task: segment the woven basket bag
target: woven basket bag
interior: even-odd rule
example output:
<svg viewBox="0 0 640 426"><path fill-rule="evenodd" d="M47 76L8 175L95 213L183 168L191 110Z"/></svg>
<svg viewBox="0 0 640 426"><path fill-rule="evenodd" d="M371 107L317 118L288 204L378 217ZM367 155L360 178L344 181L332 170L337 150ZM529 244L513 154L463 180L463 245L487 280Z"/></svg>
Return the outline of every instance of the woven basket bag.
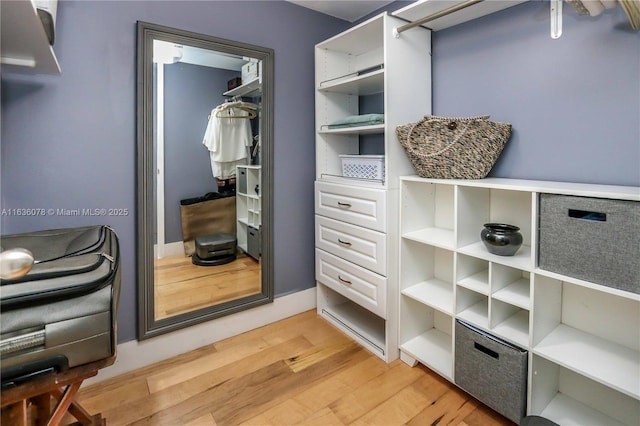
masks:
<svg viewBox="0 0 640 426"><path fill-rule="evenodd" d="M498 158L511 135L512 124L488 121L489 116L465 117L445 117L428 115L418 122L397 126L396 133L399 141L420 177L447 179L481 179L487 175Z"/></svg>

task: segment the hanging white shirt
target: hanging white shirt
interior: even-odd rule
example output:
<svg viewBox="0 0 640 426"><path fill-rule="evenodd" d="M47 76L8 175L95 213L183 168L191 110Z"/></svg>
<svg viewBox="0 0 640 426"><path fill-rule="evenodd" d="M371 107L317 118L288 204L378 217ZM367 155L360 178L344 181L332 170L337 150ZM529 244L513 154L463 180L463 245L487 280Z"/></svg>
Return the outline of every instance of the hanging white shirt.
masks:
<svg viewBox="0 0 640 426"><path fill-rule="evenodd" d="M213 176L220 179L226 179L235 176L235 166L246 164L247 151L247 147L251 146L252 140L252 134L249 120L245 118L225 118L228 117L241 116L246 115L246 111L222 105L213 109L207 126L203 140L203 144L209 149L212 171Z"/></svg>

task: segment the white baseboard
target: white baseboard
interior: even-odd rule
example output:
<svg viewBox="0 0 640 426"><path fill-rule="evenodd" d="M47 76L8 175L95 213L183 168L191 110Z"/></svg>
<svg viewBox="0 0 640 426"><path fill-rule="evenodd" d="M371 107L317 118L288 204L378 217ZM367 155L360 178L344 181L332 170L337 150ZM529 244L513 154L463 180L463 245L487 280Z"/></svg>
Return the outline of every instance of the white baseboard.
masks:
<svg viewBox="0 0 640 426"><path fill-rule="evenodd" d="M168 243L164 245L164 257L179 255L185 255L184 247L184 243L181 241L177 241L179 242ZM154 258L157 258L157 252L158 248L157 245L154 245Z"/></svg>
<svg viewBox="0 0 640 426"><path fill-rule="evenodd" d="M111 366L100 370L97 376L85 381L83 385L90 385L190 351L289 317L316 308L316 287L277 298L271 303L196 325L180 330L142 341L130 341L118 345L116 362Z"/></svg>

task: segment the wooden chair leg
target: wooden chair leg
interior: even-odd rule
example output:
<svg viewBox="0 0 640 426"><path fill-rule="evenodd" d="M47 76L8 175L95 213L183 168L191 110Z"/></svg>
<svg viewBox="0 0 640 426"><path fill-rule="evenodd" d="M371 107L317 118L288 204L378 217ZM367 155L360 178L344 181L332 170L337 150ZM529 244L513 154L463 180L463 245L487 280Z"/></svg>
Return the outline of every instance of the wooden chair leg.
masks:
<svg viewBox="0 0 640 426"><path fill-rule="evenodd" d="M1 419L1 425L7 425L26 426L28 423L28 400L23 400L2 408Z"/></svg>
<svg viewBox="0 0 640 426"><path fill-rule="evenodd" d="M31 398L31 401L35 407L35 420L33 423L37 425L45 425L49 418L51 411L51 395L48 393L47 393Z"/></svg>
<svg viewBox="0 0 640 426"><path fill-rule="evenodd" d="M81 425L86 426L94 426L102 424L102 419L101 414L93 415L90 414L78 403L73 400L68 409L68 412L76 418ZM64 391L57 389L52 391L52 395L57 399L61 399Z"/></svg>
<svg viewBox="0 0 640 426"><path fill-rule="evenodd" d="M82 381L77 381L67 386L56 406L48 421L47 426L59 426L59 425L67 411L81 385Z"/></svg>

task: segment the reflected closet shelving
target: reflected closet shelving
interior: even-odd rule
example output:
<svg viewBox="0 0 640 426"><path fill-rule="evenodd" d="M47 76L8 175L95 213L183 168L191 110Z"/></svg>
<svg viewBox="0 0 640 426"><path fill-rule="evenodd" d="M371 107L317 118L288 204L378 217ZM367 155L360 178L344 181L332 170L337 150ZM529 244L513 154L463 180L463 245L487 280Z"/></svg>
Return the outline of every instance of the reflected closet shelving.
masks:
<svg viewBox="0 0 640 426"><path fill-rule="evenodd" d="M237 240L238 247L244 252L254 257L258 257L252 243L259 243L260 228L261 224L261 206L262 206L260 193L261 169L260 165L242 165L244 166L237 166L236 178L237 176L236 193L236 212L237 222L236 226ZM256 237L258 241L252 241Z"/></svg>

